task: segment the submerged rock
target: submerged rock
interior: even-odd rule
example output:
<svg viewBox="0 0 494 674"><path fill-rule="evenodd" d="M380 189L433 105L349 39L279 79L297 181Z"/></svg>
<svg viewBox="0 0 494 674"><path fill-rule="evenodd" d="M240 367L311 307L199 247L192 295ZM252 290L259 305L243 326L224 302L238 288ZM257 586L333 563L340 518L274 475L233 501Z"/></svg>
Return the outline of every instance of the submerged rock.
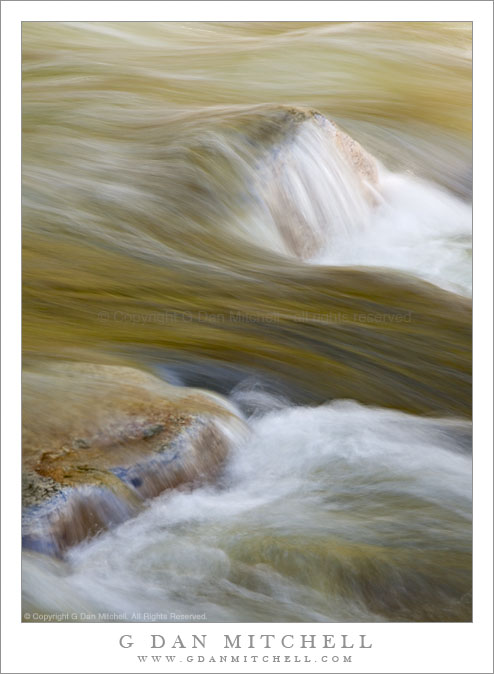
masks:
<svg viewBox="0 0 494 674"><path fill-rule="evenodd" d="M271 136L271 150L264 168L260 173L261 183L260 191L288 254L301 259L307 259L322 251L338 235L361 231L371 210L378 202L379 175L377 162L359 143L349 136L332 121L316 111L288 107L273 109L273 114L284 134Z"/></svg>
<svg viewBox="0 0 494 674"><path fill-rule="evenodd" d="M66 147L60 157L73 157L71 182L54 191L52 181L38 180L33 183L40 206L27 204L24 215L23 354L29 361L56 360L66 354L90 361L113 354L114 362L133 366L134 357L149 353L155 366L167 362L184 364L187 384L227 392L247 374L273 382L276 392L297 403L309 404L344 398L419 414L467 416L471 415L471 302L402 271L393 270L394 260L382 267L345 267L337 254L338 266L326 266L324 251L340 245L351 250L361 232L372 231L373 194L379 192L379 167L361 148L317 112L286 106L261 106L202 113L196 123L144 128L130 138L118 137L129 150L115 155L105 143L105 157L92 151L83 159ZM92 451L84 424L70 439L83 454ZM105 182L119 191L106 194ZM76 223L87 223L83 236ZM80 191L81 177L89 189ZM317 264L302 262L315 256ZM118 175L109 168L120 165Z"/></svg>
<svg viewBox="0 0 494 674"><path fill-rule="evenodd" d="M168 489L209 479L218 472L232 442L246 427L224 399L208 392L172 386L153 376L128 367L104 366L78 363L60 365L25 373L23 379L23 542L25 547L59 556L70 546L136 514L147 500Z"/></svg>

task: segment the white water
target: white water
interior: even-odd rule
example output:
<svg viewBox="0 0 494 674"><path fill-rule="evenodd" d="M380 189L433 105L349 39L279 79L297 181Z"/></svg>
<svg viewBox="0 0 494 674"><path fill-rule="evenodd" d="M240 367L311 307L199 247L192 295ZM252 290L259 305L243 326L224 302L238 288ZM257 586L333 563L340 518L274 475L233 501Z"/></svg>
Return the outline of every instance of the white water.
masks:
<svg viewBox="0 0 494 674"><path fill-rule="evenodd" d="M471 296L471 246L472 218L471 203L432 181L403 172L391 171L377 160L377 183L371 186L340 154L335 146L332 123L317 115L315 119L302 122L293 136L288 135L280 145L269 146L268 155L259 162L255 151L246 146L244 137L233 153L226 142L215 145L215 151L228 158L248 189L247 193L237 195L237 201L248 204L248 209L225 221L223 236L231 237L234 233L262 248L284 255L299 257L312 264L334 266L362 266L395 270L411 274L452 292L467 296ZM415 149L406 145L411 140L402 137L402 153Z"/></svg>
<svg viewBox="0 0 494 674"><path fill-rule="evenodd" d="M250 416L250 439L234 447L219 484L190 491L171 491L152 501L148 509L134 519L70 551L64 563L26 553L24 559L24 611L75 612L75 620L108 620L117 613L120 620L178 620L173 614L198 615L206 621L316 621L447 620L462 616L462 601L468 602L471 494L469 422L423 418L342 401L313 408L293 407L288 400L274 398L255 383L244 382L231 394L232 402ZM290 212L295 230L302 225L322 248L310 264L383 267L412 274L453 292L468 295L470 288L470 205L430 182L379 168L379 189L372 194L377 203L372 207L346 166L330 152L315 124L306 124L280 162L281 170L256 184L256 218L245 221L240 233L258 246L291 255L278 238L277 208L282 221ZM260 179L251 163L248 172ZM266 229L251 228L256 222Z"/></svg>
<svg viewBox="0 0 494 674"><path fill-rule="evenodd" d="M469 586L468 557L470 546L471 485L468 421L428 419L340 400L315 408L291 406L288 400L272 397L259 383L245 381L232 392L231 400L241 414L249 415L250 438L235 445L218 485L162 494L140 516L70 551L65 562L52 561L28 552L23 559L24 609L50 613L74 611L78 620L107 620L110 613L122 620L177 621L176 615L198 615L206 621L358 621L456 619ZM372 209L351 182L347 169L330 157L315 126L309 124L282 162L283 174L275 176L282 192L272 195L266 182L259 222L271 223L263 235L246 227L245 234L259 245L290 255L276 238L276 222L265 215L276 201L327 244L310 264L383 267L410 273L451 291L467 295L470 290L470 205L430 182L379 168L378 203Z"/></svg>
<svg viewBox="0 0 494 674"><path fill-rule="evenodd" d="M391 604L397 620L415 612L415 601L433 602L438 595L437 556L444 553L454 569L455 556L468 553L470 542L470 457L468 453L468 423L419 418L397 412L368 408L345 400L315 408L285 408L269 411L269 394L243 391L242 402L254 406L258 398L260 410L251 417L251 437L235 448L218 486L161 495L143 514L71 552L66 563L54 563L27 556L24 565L25 606L50 611L74 610L81 616L106 612L126 613L126 620L140 619L139 614L157 614L149 619L163 620L163 613L204 614L208 621L341 621L386 619L386 595L380 593L393 575L395 591ZM376 586L375 596L366 586L362 575L369 566ZM456 581L452 570L443 592L447 601ZM273 408L281 403L272 398Z"/></svg>
<svg viewBox="0 0 494 674"><path fill-rule="evenodd" d="M341 266L354 265L382 267L411 273L449 291L471 296L472 279L471 274L471 205L429 182L406 175L389 172L380 166L380 190L381 202L364 227L333 240L323 252L313 258L314 263Z"/></svg>
<svg viewBox="0 0 494 674"><path fill-rule="evenodd" d="M311 241L297 253L310 264L355 265L398 270L466 296L470 288L469 122L470 118L470 28L449 24L369 24L301 26L284 34L271 26L178 24L64 25L26 25L25 73L24 230L48 233L51 258L41 257L34 306L60 307L43 339L50 344L68 331L66 295L47 294L51 268L58 279L60 261L79 259L80 248L57 248L57 240L85 239L91 244L91 268L105 269L107 251L127 251L131 282L125 285L126 266L107 268L109 279L73 272L72 298L84 296L84 322L90 315L88 284L103 296L133 296L135 307L154 299L150 278L134 273L138 256L184 269L201 265L205 307L209 307L210 271L222 273L236 308L244 305L234 283L247 267L271 270L272 255L295 256L282 235L287 222L292 235L300 226ZM64 563L26 551L24 558L24 611L76 612L76 620L92 619L93 612L122 612L127 620L174 620L172 612L204 615L206 620L256 621L465 620L469 616L471 479L468 422L422 418L341 400L313 408L296 407L244 381L230 397L249 417L250 439L234 446L221 480L214 486L162 494L140 516L70 551ZM262 132L273 107L292 101L329 115L395 172L380 167L375 207L311 121L283 146L231 124L236 115L260 115L249 129ZM171 278L155 293L160 299L189 294ZM135 324L124 340L139 343ZM253 277L269 293L267 276ZM172 334L172 345L187 337L182 332ZM204 333L197 333L192 344L201 346ZM463 202L440 185L465 196Z"/></svg>
<svg viewBox="0 0 494 674"><path fill-rule="evenodd" d="M361 266L387 268L411 274L452 292L471 297L472 279L471 247L472 243L472 204L431 181L408 174L389 170L377 161L378 177L375 187L362 179L335 149L331 131L332 125L328 120L319 123L312 121L303 123L288 147L275 153L275 172L261 170L260 175L263 208L257 215L258 227L253 232L252 221L248 223L250 236L257 244L284 254L291 252L276 237L277 228L298 232L298 254L310 263L331 266ZM312 244L318 252L310 256L305 254ZM257 166L252 172L253 182L259 178ZM251 158L251 167L255 167L255 161Z"/></svg>

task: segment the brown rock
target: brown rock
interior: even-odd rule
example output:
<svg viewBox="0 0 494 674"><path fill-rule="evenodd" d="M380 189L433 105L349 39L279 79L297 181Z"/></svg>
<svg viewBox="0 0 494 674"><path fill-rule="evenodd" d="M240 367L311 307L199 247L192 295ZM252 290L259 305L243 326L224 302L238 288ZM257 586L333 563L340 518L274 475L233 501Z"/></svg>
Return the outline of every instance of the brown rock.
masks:
<svg viewBox="0 0 494 674"><path fill-rule="evenodd" d="M73 363L53 366L25 373L23 379L23 470L24 540L26 546L56 554L111 525L119 523L138 512L145 500L156 496L164 490L209 479L216 474L226 456L233 437L244 431L244 425L221 397L203 391L174 387L149 374L131 368Z"/></svg>

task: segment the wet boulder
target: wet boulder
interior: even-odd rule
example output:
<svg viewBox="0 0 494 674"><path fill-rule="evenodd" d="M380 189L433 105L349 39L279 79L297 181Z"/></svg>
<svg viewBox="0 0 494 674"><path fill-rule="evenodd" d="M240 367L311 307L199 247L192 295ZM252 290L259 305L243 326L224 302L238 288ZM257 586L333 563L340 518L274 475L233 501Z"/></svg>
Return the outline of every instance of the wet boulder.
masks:
<svg viewBox="0 0 494 674"><path fill-rule="evenodd" d="M377 160L335 123L318 112L310 109L284 107L276 109L272 113L283 133L273 135L271 149L259 173L260 181L259 191L280 236L287 254L302 259L308 259L318 254L336 238L342 235L355 234L364 228L372 210L380 202L379 191L379 170Z"/></svg>
<svg viewBox="0 0 494 674"><path fill-rule="evenodd" d="M60 556L69 547L131 517L144 507L147 500L168 489L197 484L214 477L219 471L231 445L245 430L245 426L228 402L219 396L204 391L172 386L150 374L126 367L77 363L57 365L25 372L23 378L23 543L25 547Z"/></svg>

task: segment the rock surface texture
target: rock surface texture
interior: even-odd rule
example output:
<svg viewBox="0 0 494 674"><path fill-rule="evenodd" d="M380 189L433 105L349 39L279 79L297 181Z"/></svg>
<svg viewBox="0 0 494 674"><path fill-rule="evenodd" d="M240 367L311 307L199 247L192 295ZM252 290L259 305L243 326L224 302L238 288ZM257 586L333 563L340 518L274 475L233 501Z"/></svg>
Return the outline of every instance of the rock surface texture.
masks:
<svg viewBox="0 0 494 674"><path fill-rule="evenodd" d="M202 391L171 386L151 375L132 368L78 363L60 365L23 374L23 546L59 556L69 547L136 514L147 500L168 489L196 483L209 479L218 472L232 441L244 431L243 423L222 397Z"/></svg>

